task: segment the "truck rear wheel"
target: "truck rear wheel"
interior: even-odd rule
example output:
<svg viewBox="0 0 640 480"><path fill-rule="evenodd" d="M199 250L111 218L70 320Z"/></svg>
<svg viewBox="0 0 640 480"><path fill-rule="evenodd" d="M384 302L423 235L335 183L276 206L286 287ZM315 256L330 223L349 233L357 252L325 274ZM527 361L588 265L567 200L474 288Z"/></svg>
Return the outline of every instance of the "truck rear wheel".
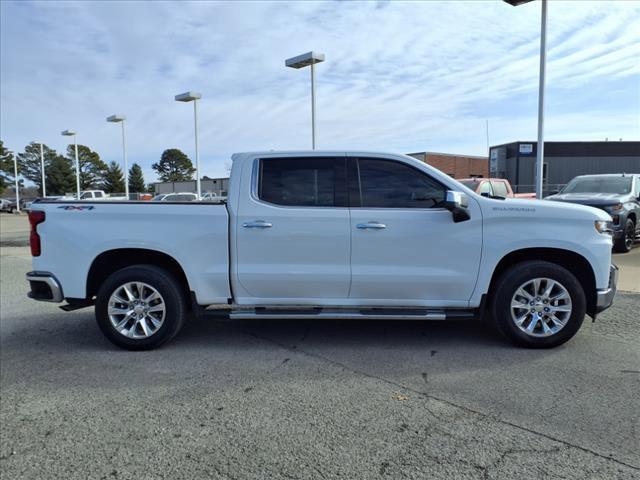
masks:
<svg viewBox="0 0 640 480"><path fill-rule="evenodd" d="M183 325L187 309L185 298L181 286L171 274L165 270L152 265L137 265L124 268L109 276L99 290L96 301L95 312L98 325L101 330L110 341L119 347L131 350L146 350L156 348L175 336Z"/></svg>
<svg viewBox="0 0 640 480"><path fill-rule="evenodd" d="M499 331L516 345L532 348L551 348L562 344L572 338L582 325L586 311L586 303L585 294L581 284L571 272L559 265L543 261L526 261L513 266L501 275L496 284L495 291L490 306L490 312Z"/></svg>

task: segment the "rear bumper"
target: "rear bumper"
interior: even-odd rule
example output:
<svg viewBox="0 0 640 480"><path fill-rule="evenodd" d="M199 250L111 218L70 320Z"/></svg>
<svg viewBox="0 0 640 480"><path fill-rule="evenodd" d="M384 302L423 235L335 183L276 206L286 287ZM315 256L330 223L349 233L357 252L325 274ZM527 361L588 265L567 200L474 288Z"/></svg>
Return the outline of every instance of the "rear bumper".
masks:
<svg viewBox="0 0 640 480"><path fill-rule="evenodd" d="M60 284L53 274L48 272L36 271L26 273L26 278L30 285L30 290L27 295L34 300L58 303L62 302L64 298L62 288Z"/></svg>
<svg viewBox="0 0 640 480"><path fill-rule="evenodd" d="M617 266L612 264L610 268L609 284L608 284L607 288L603 289L597 291L596 308L596 313L599 313L605 310L611 306L617 290L617 284L618 274L619 270Z"/></svg>

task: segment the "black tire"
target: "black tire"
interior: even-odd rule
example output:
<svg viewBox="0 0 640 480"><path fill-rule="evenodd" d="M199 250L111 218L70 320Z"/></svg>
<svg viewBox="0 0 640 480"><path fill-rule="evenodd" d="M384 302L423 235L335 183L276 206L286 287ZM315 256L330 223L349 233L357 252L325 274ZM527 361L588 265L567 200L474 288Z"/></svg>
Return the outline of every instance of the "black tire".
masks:
<svg viewBox="0 0 640 480"><path fill-rule="evenodd" d="M130 350L148 350L156 348L173 338L181 330L187 314L187 304L182 285L166 270L152 265L134 265L120 270L110 275L100 288L96 299L95 314L99 328L112 343L119 347ZM111 295L127 282L143 282L157 290L161 296L166 310L164 319L160 327L156 331L146 338L130 338L120 333L111 322L108 312L108 306Z"/></svg>
<svg viewBox="0 0 640 480"><path fill-rule="evenodd" d="M623 234L619 239L615 240L614 245L614 251L620 253L626 253L630 251L633 245L635 238L635 224L632 219L628 218L625 223Z"/></svg>
<svg viewBox="0 0 640 480"><path fill-rule="evenodd" d="M581 327L586 313L586 302L585 293L581 284L573 274L563 267L553 263L542 261L525 261L509 268L497 279L489 307L489 312L498 330L503 335L512 342L517 345L529 348L551 348L561 345L573 337ZM561 284L569 295L571 300L571 312L567 314L568 319L562 328L557 332L548 336L534 336L523 331L517 326L511 315L511 304L515 293L523 284L536 278L550 279ZM542 324L537 322L541 329Z"/></svg>
<svg viewBox="0 0 640 480"><path fill-rule="evenodd" d="M12 207L10 207L8 211L9 214L13 214L14 212L14 208Z"/></svg>

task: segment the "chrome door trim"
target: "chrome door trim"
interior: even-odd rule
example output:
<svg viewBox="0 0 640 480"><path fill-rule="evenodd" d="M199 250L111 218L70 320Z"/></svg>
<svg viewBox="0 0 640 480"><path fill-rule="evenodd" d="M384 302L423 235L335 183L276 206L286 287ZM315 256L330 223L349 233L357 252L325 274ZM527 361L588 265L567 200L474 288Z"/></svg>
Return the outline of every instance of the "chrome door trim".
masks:
<svg viewBox="0 0 640 480"><path fill-rule="evenodd" d="M373 230L380 229L386 229L386 225L382 223L375 221L369 221L371 222L363 223L359 223L355 226L359 229L375 229Z"/></svg>

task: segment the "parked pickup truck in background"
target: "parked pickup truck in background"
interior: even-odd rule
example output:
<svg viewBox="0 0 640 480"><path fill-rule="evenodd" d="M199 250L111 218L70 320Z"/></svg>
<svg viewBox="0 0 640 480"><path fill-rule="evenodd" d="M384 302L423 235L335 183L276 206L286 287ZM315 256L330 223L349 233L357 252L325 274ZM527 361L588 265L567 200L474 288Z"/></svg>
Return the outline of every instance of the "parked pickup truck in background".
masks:
<svg viewBox="0 0 640 480"><path fill-rule="evenodd" d="M84 201L91 200L98 200L102 201L107 200L127 200L127 197L123 195L121 196L111 195L106 193L102 190L88 190L80 192L80 200ZM66 195L68 196L61 197L60 200L75 200L77 196L73 195Z"/></svg>
<svg viewBox="0 0 640 480"><path fill-rule="evenodd" d="M33 271L27 274L31 299L68 303L62 307L69 310L94 304L98 326L114 344L130 349L151 349L174 337L189 314L201 312L206 306L224 307L231 319L279 318L312 319L491 319L505 336L519 345L541 348L559 345L578 332L586 313L594 317L613 303L618 269L611 264L612 237L606 227L612 218L601 209L560 203L483 197L434 168L405 155L362 152L271 152L234 154L227 205L208 202L35 202L30 213Z"/></svg>
<svg viewBox="0 0 640 480"><path fill-rule="evenodd" d="M509 181L505 179L495 178L469 178L458 180L467 187L480 195L490 197L515 198L535 199L536 197L535 193L514 193Z"/></svg>
<svg viewBox="0 0 640 480"><path fill-rule="evenodd" d="M557 202L566 202L592 206L606 211L612 218L611 228L614 236L614 250L625 253L630 251L636 238L640 238L640 174L606 174L602 175L586 175L576 177L567 184L562 191L545 198Z"/></svg>

